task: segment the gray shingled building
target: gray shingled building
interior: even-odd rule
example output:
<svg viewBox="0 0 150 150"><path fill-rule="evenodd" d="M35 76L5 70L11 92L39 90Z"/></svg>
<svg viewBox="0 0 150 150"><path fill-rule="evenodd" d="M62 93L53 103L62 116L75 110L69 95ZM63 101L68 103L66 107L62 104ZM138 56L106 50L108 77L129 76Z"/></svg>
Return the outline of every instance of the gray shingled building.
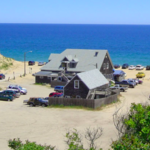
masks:
<svg viewBox="0 0 150 150"><path fill-rule="evenodd" d="M75 77L71 79L71 81L66 84L64 88L64 97L68 97L81 98L87 98L87 95L91 93L93 90L100 89L104 89L108 88L109 83L108 81L102 74L98 69L93 69L95 70L85 71L87 72L78 73Z"/></svg>
<svg viewBox="0 0 150 150"><path fill-rule="evenodd" d="M74 73L74 74L91 70L96 68L97 69L108 79L112 79L113 75L113 65L111 59L107 50L102 50L84 49L66 49L66 50L59 54L50 54L49 59L49 61L46 65L42 67L40 72L36 74L35 73L36 79L36 83L41 83L43 79L43 83L49 83L53 80L54 76L54 72L56 77L58 76L57 74L62 71L69 74ZM48 73L46 72L50 72L47 77L45 75ZM53 74L53 76L50 75Z"/></svg>

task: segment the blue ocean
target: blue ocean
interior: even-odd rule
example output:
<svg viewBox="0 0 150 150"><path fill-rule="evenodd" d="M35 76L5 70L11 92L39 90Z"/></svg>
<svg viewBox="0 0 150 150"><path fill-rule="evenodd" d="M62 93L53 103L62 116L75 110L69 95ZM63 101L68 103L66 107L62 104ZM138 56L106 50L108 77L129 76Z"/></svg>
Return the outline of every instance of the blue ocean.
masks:
<svg viewBox="0 0 150 150"><path fill-rule="evenodd" d="M32 51L32 53L26 53L26 60L44 61L48 61L48 58L51 53L60 53L68 48L77 49L106 49L108 50L114 64L118 64L122 65L124 63L128 63L134 65L140 64L145 66L150 64L150 25L88 25L66 24L0 24L0 53L4 56L13 58L19 61L24 61L24 52Z"/></svg>

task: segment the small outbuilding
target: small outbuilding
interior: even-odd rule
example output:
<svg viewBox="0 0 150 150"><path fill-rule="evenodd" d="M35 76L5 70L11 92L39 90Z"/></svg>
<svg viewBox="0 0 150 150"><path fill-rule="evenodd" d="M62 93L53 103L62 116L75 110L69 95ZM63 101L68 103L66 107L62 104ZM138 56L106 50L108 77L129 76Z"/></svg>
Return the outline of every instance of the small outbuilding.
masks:
<svg viewBox="0 0 150 150"><path fill-rule="evenodd" d="M124 80L126 75L126 73L124 71L120 70L114 70L113 76L114 80L115 81L119 81L117 82Z"/></svg>
<svg viewBox="0 0 150 150"><path fill-rule="evenodd" d="M46 71L42 71L35 73L34 77L35 75L35 83L45 83L50 84L54 79L58 77L58 74L56 73L54 73Z"/></svg>
<svg viewBox="0 0 150 150"><path fill-rule="evenodd" d="M108 81L104 76L98 69L93 69L95 70L92 70L76 74L76 76L75 76L70 80L71 81L67 83L64 88L64 97L69 98L69 97L76 98L87 98L88 94L89 96L90 91L93 91L95 89L107 89L109 85L109 83Z"/></svg>

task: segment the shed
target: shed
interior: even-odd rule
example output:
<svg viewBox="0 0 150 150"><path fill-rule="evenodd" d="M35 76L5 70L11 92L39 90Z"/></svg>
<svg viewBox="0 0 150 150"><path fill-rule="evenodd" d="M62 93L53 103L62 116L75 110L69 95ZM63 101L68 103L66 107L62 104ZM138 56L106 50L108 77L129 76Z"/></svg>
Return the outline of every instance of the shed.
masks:
<svg viewBox="0 0 150 150"><path fill-rule="evenodd" d="M120 70L114 70L113 76L115 81L121 81L125 79L126 73L124 71Z"/></svg>
<svg viewBox="0 0 150 150"><path fill-rule="evenodd" d="M109 82L108 81L104 76L98 69L94 69L94 70L87 71L85 72L79 73L73 78L72 79L70 82L68 82L64 88L64 96L67 97L86 98L90 90L93 90L97 88L103 88L103 89L108 87Z"/></svg>

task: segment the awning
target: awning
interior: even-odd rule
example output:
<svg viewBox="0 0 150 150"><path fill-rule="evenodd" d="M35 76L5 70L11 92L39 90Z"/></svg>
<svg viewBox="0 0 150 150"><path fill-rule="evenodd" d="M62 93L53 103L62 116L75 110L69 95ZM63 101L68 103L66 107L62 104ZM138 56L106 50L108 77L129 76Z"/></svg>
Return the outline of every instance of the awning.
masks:
<svg viewBox="0 0 150 150"><path fill-rule="evenodd" d="M52 72L42 71L35 73L35 76L48 76L52 74Z"/></svg>
<svg viewBox="0 0 150 150"><path fill-rule="evenodd" d="M125 72L121 70L114 70L113 76L114 75L121 75L121 76L125 75Z"/></svg>

